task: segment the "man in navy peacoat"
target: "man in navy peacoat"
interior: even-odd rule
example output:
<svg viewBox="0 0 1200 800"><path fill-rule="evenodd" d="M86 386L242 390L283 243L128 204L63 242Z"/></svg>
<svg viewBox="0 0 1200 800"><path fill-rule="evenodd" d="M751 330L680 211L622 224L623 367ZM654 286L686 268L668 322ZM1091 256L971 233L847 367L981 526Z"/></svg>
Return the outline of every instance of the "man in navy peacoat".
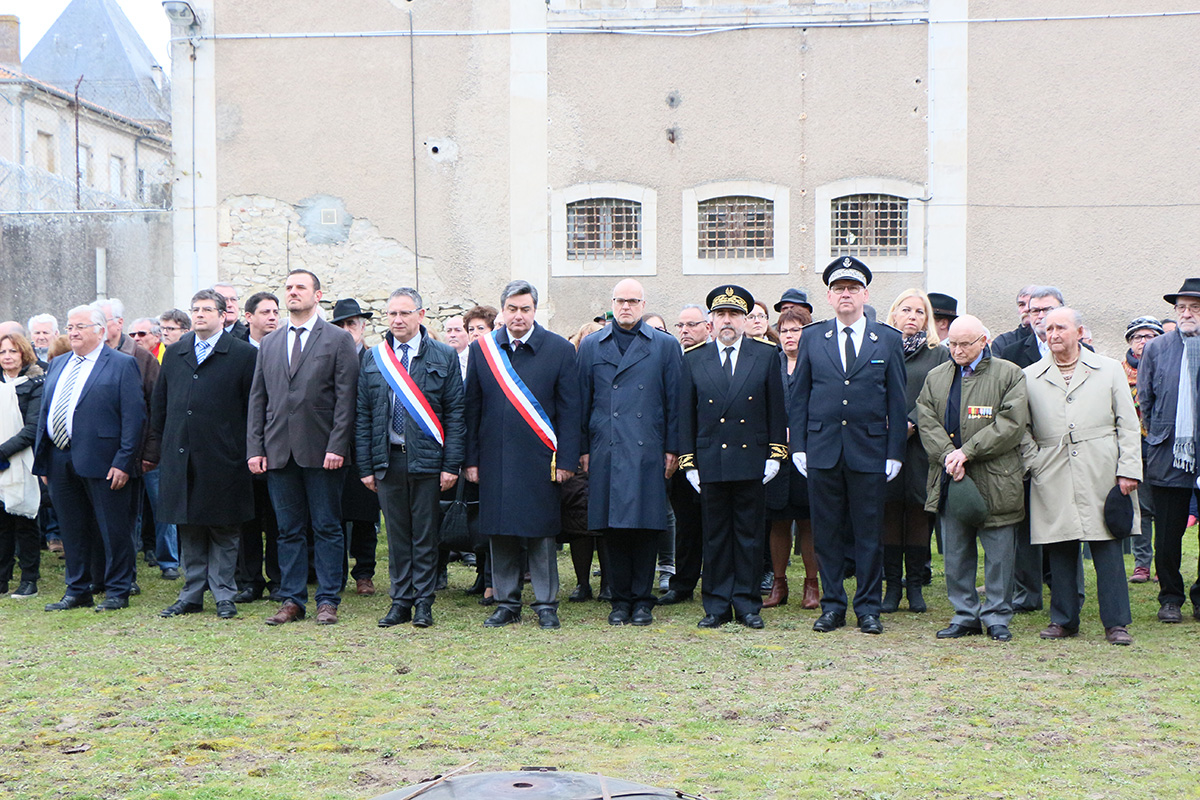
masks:
<svg viewBox="0 0 1200 800"><path fill-rule="evenodd" d="M814 625L814 630L826 633L844 625L848 599L844 587L844 520L850 521L858 584L853 604L860 628L864 633L881 634L882 570L880 538L886 482L899 474L907 439L906 380L901 334L895 328L867 320L862 310L869 299L870 270L859 260L846 255L830 264L823 274L835 318L807 326L801 339L789 417L791 447L796 468L808 477L814 542L821 572L823 613Z"/></svg>
<svg viewBox="0 0 1200 800"><path fill-rule="evenodd" d="M470 346L466 387L466 478L480 485L480 528L490 539L494 592L499 607L484 624L495 628L520 621L521 606L521 549L526 546L535 600L532 606L543 628L560 628L557 612L558 579L556 537L561 528L559 484L575 474L580 454L579 384L575 366L576 352L572 343L536 324L537 290L526 281L513 281L505 287L500 300L505 328L489 335L497 350L490 349L494 362L485 357L482 337ZM498 357L498 350L503 352L520 382L531 393L538 406L530 414L548 424L558 442L554 450L534 431L538 421L519 411L508 392L522 393ZM511 377L502 385L490 364Z"/></svg>
<svg viewBox="0 0 1200 800"><path fill-rule="evenodd" d="M581 465L589 472L588 529L604 532L608 550L607 579L613 596L609 624L649 625L652 620L654 574L659 537L667 527L667 483L659 477L670 478L677 466L680 349L675 339L642 321L645 302L643 287L637 280L627 279L617 283L613 295L613 323L581 341L578 362L582 408Z"/></svg>

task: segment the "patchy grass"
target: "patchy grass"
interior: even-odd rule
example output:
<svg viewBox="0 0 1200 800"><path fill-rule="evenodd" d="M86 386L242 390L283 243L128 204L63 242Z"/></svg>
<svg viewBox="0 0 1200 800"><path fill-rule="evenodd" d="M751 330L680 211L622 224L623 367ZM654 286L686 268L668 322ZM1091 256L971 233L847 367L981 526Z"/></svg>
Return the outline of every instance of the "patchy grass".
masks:
<svg viewBox="0 0 1200 800"><path fill-rule="evenodd" d="M1017 617L1007 646L979 638L939 643L933 635L950 618L937 557L928 614L887 614L883 637L868 637L851 628L821 636L809 630L817 613L791 605L765 612L767 630L698 631L699 602L659 609L651 628L609 628L604 604L562 604L563 630L540 631L529 613L520 627L486 631L480 626L488 612L462 593L474 572L452 564L450 589L437 597L434 629L376 628L388 599L345 597L339 626L317 627L311 619L273 630L262 623L275 607L264 602L239 607L241 617L223 623L210 613L166 621L156 616L180 587L143 568L143 593L126 613L42 612L62 591L62 562L45 555L41 597L0 603L0 798L230 799L368 798L474 760L480 772L539 765L604 774L726 799L756 800L813 797L914 798L1200 798L1200 703L1195 686L1200 656L1200 621L1170 627L1155 622L1157 584L1132 586L1135 646L1121 649L1104 643L1091 584L1080 637L1064 642L1040 641L1045 613ZM1194 529L1185 550L1185 579L1193 579L1197 553ZM572 572L563 556L564 599Z"/></svg>

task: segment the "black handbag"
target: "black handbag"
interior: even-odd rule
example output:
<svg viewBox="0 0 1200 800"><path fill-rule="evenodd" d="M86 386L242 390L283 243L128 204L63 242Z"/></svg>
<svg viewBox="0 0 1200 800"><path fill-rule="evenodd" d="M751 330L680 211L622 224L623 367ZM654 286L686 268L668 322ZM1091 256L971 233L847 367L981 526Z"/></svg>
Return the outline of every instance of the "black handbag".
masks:
<svg viewBox="0 0 1200 800"><path fill-rule="evenodd" d="M441 548L459 552L473 552L483 547L484 541L479 531L478 510L478 502L468 502L464 500L465 478L460 476L454 501L440 501L441 519L439 534Z"/></svg>

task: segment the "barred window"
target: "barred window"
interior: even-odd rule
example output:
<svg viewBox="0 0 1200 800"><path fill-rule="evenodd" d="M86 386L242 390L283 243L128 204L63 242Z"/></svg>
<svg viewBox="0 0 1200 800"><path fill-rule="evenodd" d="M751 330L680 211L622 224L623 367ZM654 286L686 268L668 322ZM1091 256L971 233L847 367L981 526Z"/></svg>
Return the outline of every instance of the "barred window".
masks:
<svg viewBox="0 0 1200 800"><path fill-rule="evenodd" d="M641 258L642 205L638 202L614 198L591 198L567 204L567 260L635 260Z"/></svg>
<svg viewBox="0 0 1200 800"><path fill-rule="evenodd" d="M763 198L748 196L725 196L698 202L698 257L702 259L769 259L774 257L774 202Z"/></svg>
<svg viewBox="0 0 1200 800"><path fill-rule="evenodd" d="M908 199L884 194L855 194L832 199L831 232L831 256L849 255L859 257L868 256L906 256L908 252Z"/></svg>

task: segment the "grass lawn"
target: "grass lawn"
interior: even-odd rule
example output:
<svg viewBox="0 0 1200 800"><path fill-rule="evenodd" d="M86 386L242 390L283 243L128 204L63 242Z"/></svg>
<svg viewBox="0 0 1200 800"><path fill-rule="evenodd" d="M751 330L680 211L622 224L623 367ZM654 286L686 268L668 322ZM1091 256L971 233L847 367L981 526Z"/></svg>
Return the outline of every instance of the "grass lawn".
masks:
<svg viewBox="0 0 1200 800"><path fill-rule="evenodd" d="M44 553L41 595L30 601L0 600L0 798L325 798L368 798L477 759L476 772L542 765L607 775L719 798L754 800L804 798L1200 798L1200 627L1187 605L1182 626L1155 622L1157 584L1132 585L1134 647L1107 646L1096 611L1092 571L1080 637L1059 643L1038 640L1046 613L1016 617L1009 645L978 638L940 642L933 636L950 618L938 556L928 614L886 614L884 636L869 637L852 628L821 636L809 629L818 612L799 609L799 563L790 572L796 604L764 612L767 630L698 631L699 601L657 610L651 628L609 628L602 603L561 604L562 631L540 631L529 612L520 626L488 631L480 626L488 611L463 593L474 571L451 565L451 589L438 595L433 629L377 628L388 599L345 597L338 626L319 627L311 620L271 629L262 622L276 607L266 601L239 607L241 617L222 622L209 613L164 621L156 612L174 601L179 585L141 567L142 594L122 613L42 612L62 591L62 561ZM1198 537L1192 528L1185 547L1185 581L1195 579ZM560 561L564 600L574 581L566 554ZM376 578L385 583L386 563L381 559Z"/></svg>

